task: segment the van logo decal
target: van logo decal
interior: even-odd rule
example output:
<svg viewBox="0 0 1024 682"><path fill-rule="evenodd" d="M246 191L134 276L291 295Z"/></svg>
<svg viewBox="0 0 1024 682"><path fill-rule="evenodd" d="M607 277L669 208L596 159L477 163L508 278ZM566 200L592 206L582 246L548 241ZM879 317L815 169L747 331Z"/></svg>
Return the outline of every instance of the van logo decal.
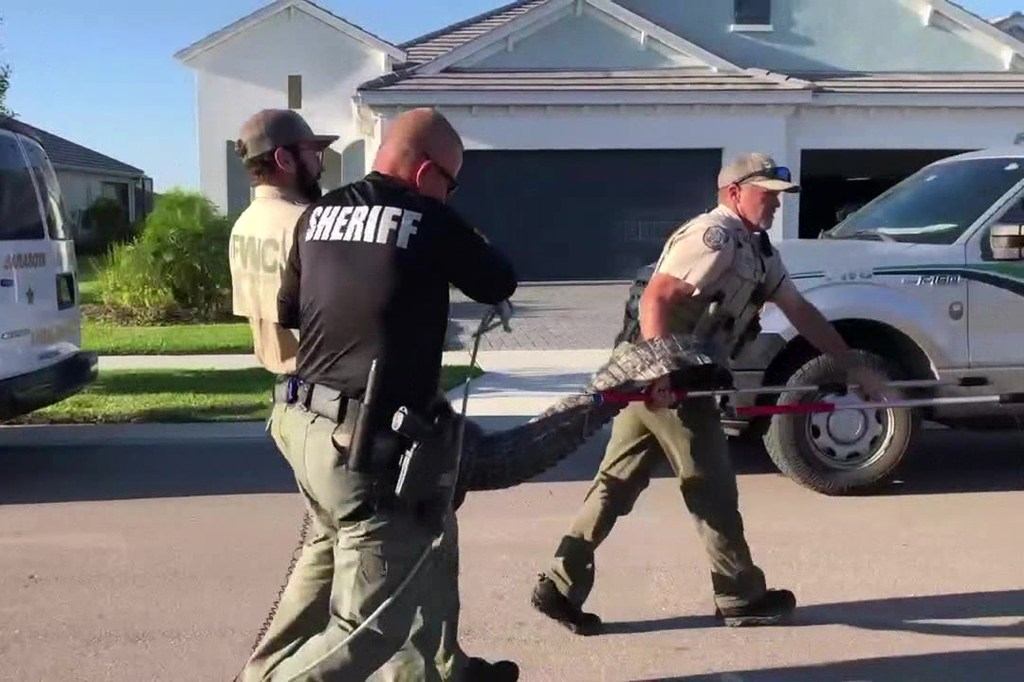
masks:
<svg viewBox="0 0 1024 682"><path fill-rule="evenodd" d="M46 252L34 252L32 253L21 253L9 254L5 257L4 261L3 270L9 270L34 269L41 268L46 266Z"/></svg>
<svg viewBox="0 0 1024 682"><path fill-rule="evenodd" d="M876 268L875 273L879 275L898 275L911 276L901 278L902 283L917 284L919 280L923 280L927 284L936 285L928 280L940 279L943 286L958 284L963 280L967 280L986 284L1009 291L1018 295L1024 295L1024 282L1019 279L1005 275L995 269L990 269L983 266L978 268L948 267L937 266L933 267L894 267Z"/></svg>
<svg viewBox="0 0 1024 682"><path fill-rule="evenodd" d="M945 273L943 274L925 274L913 276L906 276L900 279L900 284L919 286L946 286L959 284L962 278L960 274L953 274Z"/></svg>

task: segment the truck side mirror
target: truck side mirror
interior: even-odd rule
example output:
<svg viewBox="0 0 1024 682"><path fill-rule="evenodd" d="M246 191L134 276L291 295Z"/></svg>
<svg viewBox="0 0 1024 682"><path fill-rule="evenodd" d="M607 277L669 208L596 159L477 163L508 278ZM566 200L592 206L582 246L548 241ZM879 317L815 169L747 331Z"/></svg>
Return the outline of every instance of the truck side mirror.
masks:
<svg viewBox="0 0 1024 682"><path fill-rule="evenodd" d="M1016 224L996 224L991 228L989 236L989 244L993 260L1024 260L1024 225Z"/></svg>

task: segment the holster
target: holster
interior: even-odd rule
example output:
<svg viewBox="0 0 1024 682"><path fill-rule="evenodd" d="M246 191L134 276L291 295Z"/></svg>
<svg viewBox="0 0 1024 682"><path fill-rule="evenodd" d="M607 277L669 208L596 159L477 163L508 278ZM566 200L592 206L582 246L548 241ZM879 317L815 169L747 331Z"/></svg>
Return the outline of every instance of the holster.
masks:
<svg viewBox="0 0 1024 682"><path fill-rule="evenodd" d="M423 414L417 414L404 407L395 413L392 423L392 430L408 439L411 443L401 455L398 477L394 489L396 500L400 505L414 510L424 523L435 528L442 524L456 485L457 439L458 416L454 412L446 399L440 398Z"/></svg>

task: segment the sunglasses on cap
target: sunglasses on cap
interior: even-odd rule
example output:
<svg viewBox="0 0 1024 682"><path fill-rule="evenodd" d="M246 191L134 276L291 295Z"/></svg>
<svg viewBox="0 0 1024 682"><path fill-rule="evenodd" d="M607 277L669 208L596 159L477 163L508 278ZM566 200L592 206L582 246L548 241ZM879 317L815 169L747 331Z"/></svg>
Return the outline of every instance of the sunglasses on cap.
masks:
<svg viewBox="0 0 1024 682"><path fill-rule="evenodd" d="M790 169L781 166L778 166L766 169L760 169L742 176L733 182L733 184L740 184L752 178L759 178L779 180L786 182L792 182L792 175Z"/></svg>

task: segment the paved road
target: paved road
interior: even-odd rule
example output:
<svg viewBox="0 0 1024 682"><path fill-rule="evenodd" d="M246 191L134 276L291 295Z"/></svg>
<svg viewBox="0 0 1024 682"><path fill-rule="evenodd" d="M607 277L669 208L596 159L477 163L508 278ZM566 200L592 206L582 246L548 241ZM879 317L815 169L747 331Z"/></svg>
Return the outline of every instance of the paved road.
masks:
<svg viewBox="0 0 1024 682"><path fill-rule="evenodd" d="M481 350L571 350L610 349L615 336L619 330L629 287L629 283L597 283L593 284L529 284L521 286L513 297L515 315L511 323L512 333L497 330L487 334L481 342ZM448 346L450 350L471 349L473 341L472 335L488 307L470 301L458 291L453 291Z"/></svg>
<svg viewBox="0 0 1024 682"><path fill-rule="evenodd" d="M521 661L524 681L699 680L703 682L1004 681L1019 680L1024 657L1024 582L1019 538L1024 537L1024 473L1020 434L962 435L928 432L922 445L932 456L929 467L919 466L886 495L838 500L811 494L774 474L754 452L737 452L742 503L752 547L772 582L795 588L803 606L799 623L787 628L735 631L715 627L710 618L707 567L675 488L663 472L598 554L598 583L590 605L611 624L607 636L582 640L539 618L526 604L533 578L545 563L584 492L604 442L602 437L536 482L505 491L471 495L461 513L463 641L470 652ZM29 682L228 681L237 670L277 588L296 537L301 510L286 468L267 441L251 428L237 430L235 440L188 439L178 444L134 443L64 447L0 443L0 678Z"/></svg>

